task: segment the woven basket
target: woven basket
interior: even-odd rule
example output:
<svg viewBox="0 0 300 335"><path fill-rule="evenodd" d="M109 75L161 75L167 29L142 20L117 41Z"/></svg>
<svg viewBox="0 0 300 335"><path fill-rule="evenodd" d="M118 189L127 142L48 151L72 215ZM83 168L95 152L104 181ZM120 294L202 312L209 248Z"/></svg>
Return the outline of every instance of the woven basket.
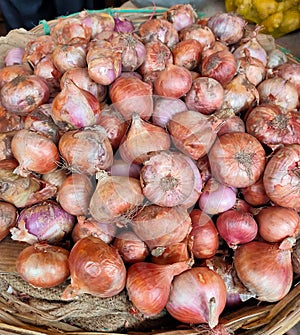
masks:
<svg viewBox="0 0 300 335"><path fill-rule="evenodd" d="M35 289L21 279L18 275L15 268L16 257L25 245L14 241L8 237L0 243L0 335L16 334L21 335L41 335L45 334L54 335L118 335L122 334L143 335L147 334L174 335L212 334L203 326L191 327L177 323L166 314L162 314L152 319L145 320L140 316L131 312L131 306L125 292L112 299L101 299L85 295L76 302L67 303L60 300L60 294L68 283L52 289ZM220 318L220 323L230 334L253 335L283 335L294 326L300 322L300 285L296 285L300 278L296 278L290 293L277 303L263 303L253 299L244 304L242 308L232 311L224 311ZM8 50L16 46L24 47L29 41L47 33L57 20L43 21L30 31L19 29L13 30L6 36L0 38L0 68L3 64L5 55ZM167 9L162 7L148 7L141 9L123 8L107 9L102 11L112 15L118 15L131 20L137 26L142 22L151 17L160 17ZM283 48L291 62L300 61ZM199 16L204 14L199 12Z"/></svg>

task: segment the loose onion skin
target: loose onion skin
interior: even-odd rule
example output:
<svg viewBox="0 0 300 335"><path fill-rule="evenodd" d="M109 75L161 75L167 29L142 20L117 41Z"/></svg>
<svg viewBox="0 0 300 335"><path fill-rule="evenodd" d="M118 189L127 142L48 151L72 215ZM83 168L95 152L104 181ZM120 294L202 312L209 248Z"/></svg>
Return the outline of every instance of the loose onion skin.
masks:
<svg viewBox="0 0 300 335"><path fill-rule="evenodd" d="M274 205L262 208L255 217L258 224L259 232L260 236L267 242L280 242L289 237L297 237L300 231L300 219L299 215L295 209L282 207Z"/></svg>
<svg viewBox="0 0 300 335"><path fill-rule="evenodd" d="M239 132L235 133L223 134L213 145L209 153L209 158L212 174L217 180L226 185L238 188L242 187L246 187L257 181L263 173L265 166L266 154L264 149L258 140L253 136L247 133Z"/></svg>
<svg viewBox="0 0 300 335"><path fill-rule="evenodd" d="M81 294L86 293L103 298L111 297L118 294L124 289L126 281L126 269L123 261L117 250L98 238L93 236L88 236L77 241L71 250L70 255L68 260L69 264L71 279L71 283L63 292L61 296L62 300L70 300Z"/></svg>
<svg viewBox="0 0 300 335"><path fill-rule="evenodd" d="M239 278L249 291L255 294L257 299L262 301L273 302L280 300L288 293L291 287L293 278L293 271L291 259L291 250L281 250L278 244L274 244L266 242L253 241L239 246L234 253L234 265Z"/></svg>
<svg viewBox="0 0 300 335"><path fill-rule="evenodd" d="M263 182L266 193L270 200L277 205L284 207L293 208L299 211L300 209L300 201L299 174L300 144L293 144L291 145L287 145L277 151L272 155L265 168L263 175Z"/></svg>
<svg viewBox="0 0 300 335"><path fill-rule="evenodd" d="M14 205L7 202L1 201L0 204L0 241L2 241L5 237L9 235L10 231L10 229L14 227L16 225L17 217L18 214L17 209Z"/></svg>
<svg viewBox="0 0 300 335"><path fill-rule="evenodd" d="M69 277L69 268L68 261L69 251L59 246L54 246L44 242L25 247L19 254L16 261L16 269L20 276L28 283L37 288L51 288L63 283Z"/></svg>
<svg viewBox="0 0 300 335"><path fill-rule="evenodd" d="M226 305L226 287L224 282L220 275L213 271L205 267L195 267L182 273L175 277L172 283L170 295L166 307L167 311L176 319L183 323L194 324L204 323L208 324L210 328L214 328L219 322L219 317Z"/></svg>

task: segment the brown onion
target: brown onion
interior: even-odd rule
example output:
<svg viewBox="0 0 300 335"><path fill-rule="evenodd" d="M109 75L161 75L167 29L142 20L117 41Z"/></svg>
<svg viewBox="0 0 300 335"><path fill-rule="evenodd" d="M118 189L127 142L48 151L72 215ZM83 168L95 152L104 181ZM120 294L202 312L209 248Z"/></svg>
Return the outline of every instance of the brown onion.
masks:
<svg viewBox="0 0 300 335"><path fill-rule="evenodd" d="M130 300L137 309L146 316L154 316L160 313L166 306L170 292L171 283L174 277L185 271L191 266L186 262L180 262L166 265L162 265L145 262L139 262L130 266L127 272L126 289Z"/></svg>
<svg viewBox="0 0 300 335"><path fill-rule="evenodd" d="M254 293L257 299L262 301L273 302L278 301L284 297L289 291L291 287L293 278L293 271L291 259L291 250L281 250L278 244L273 244L266 242L253 241L248 243L241 245L235 250L234 257L234 264L238 277L251 293Z"/></svg>
<svg viewBox="0 0 300 335"><path fill-rule="evenodd" d="M170 295L166 307L167 310L173 317L181 322L192 324L207 323L211 329L218 325L220 315L224 310L226 302L226 287L224 282L220 275L213 271L205 267L195 267L185 271L175 277L172 283Z"/></svg>
<svg viewBox="0 0 300 335"><path fill-rule="evenodd" d="M167 20L172 23L176 30L180 31L186 27L191 26L189 25L195 24L196 20L198 17L197 13L191 5L187 3L188 4L177 4L173 5L167 9L167 11L163 14L162 18Z"/></svg>
<svg viewBox="0 0 300 335"><path fill-rule="evenodd" d="M74 172L83 173L88 175L92 175L101 170L109 168L113 162L113 150L104 128L98 125L93 127L87 127L75 130L66 131L60 138L58 145L60 153L66 164L69 169Z"/></svg>
<svg viewBox="0 0 300 335"><path fill-rule="evenodd" d="M67 178L67 172L63 169L57 168L57 169L48 173L43 174L42 176L42 180L54 186L58 189L59 189L64 180Z"/></svg>
<svg viewBox="0 0 300 335"><path fill-rule="evenodd" d="M171 244L167 246L161 247L157 247L151 250L151 262L157 264L165 265L166 264L172 264L178 262L182 262L186 261L186 262L191 258L190 255L188 243L187 239L184 240L184 241Z"/></svg>
<svg viewBox="0 0 300 335"><path fill-rule="evenodd" d="M194 39L191 39L187 40L179 41L172 49L173 56L173 60L175 65L181 66L189 70L192 70L198 67L199 64L201 59L201 55L203 48L201 44L197 41Z"/></svg>
<svg viewBox="0 0 300 335"><path fill-rule="evenodd" d="M161 96L173 98L179 98L185 95L190 89L192 85L192 77L190 72L184 67L178 65L172 64L168 64L165 69L159 72L154 82L154 93Z"/></svg>
<svg viewBox="0 0 300 335"><path fill-rule="evenodd" d="M19 64L17 65L5 66L0 69L0 88L1 88L7 83L19 76L26 76L31 75L33 74L33 70L29 67L23 64Z"/></svg>
<svg viewBox="0 0 300 335"><path fill-rule="evenodd" d="M121 225L125 223L133 212L137 210L137 207L141 205L144 200L144 198L139 180L138 179L126 176L110 176L103 171L98 177L97 185L90 202L90 213L93 218L101 222L108 222L117 223Z"/></svg>
<svg viewBox="0 0 300 335"><path fill-rule="evenodd" d="M286 237L297 237L300 231L300 219L299 215L295 209L282 207L274 205L275 206L268 206L261 209L259 211L255 218L258 224L259 232L260 236L267 242L279 242L283 241Z"/></svg>
<svg viewBox="0 0 300 335"><path fill-rule="evenodd" d="M291 145L287 145L279 149L272 155L265 168L263 175L263 183L267 195L273 203L279 206L293 208L299 211L300 209L299 184L299 172L300 150L300 144L293 144Z"/></svg>
<svg viewBox="0 0 300 335"><path fill-rule="evenodd" d="M138 78L134 77L118 77L113 83L110 88L109 92L109 96L114 106L122 115L126 121L131 120L133 112L139 114L142 119L148 120L151 116L153 111L152 90L152 86Z"/></svg>
<svg viewBox="0 0 300 335"><path fill-rule="evenodd" d="M68 258L69 254L68 250L58 246L54 246L44 242L40 242L30 246L25 247L19 254L16 261L16 268L19 275L28 283L37 288L51 288L63 283L68 277L70 272L69 271Z"/></svg>
<svg viewBox="0 0 300 335"><path fill-rule="evenodd" d="M17 213L17 208L12 204L7 202L1 201L0 204L0 241L2 241L5 237L9 235L11 227L12 229L16 224L18 212Z"/></svg>
<svg viewBox="0 0 300 335"><path fill-rule="evenodd" d="M9 132L22 129L23 127L23 121L22 117L11 112L6 111L6 110L0 103L0 132L3 133Z"/></svg>
<svg viewBox="0 0 300 335"><path fill-rule="evenodd" d="M239 188L240 187L246 187L252 184L258 180L264 171L266 158L266 154L264 149L260 142L253 136L247 133L241 132L234 133L230 133L221 135L212 147L209 153L209 157L212 174L218 181L226 185Z"/></svg>
<svg viewBox="0 0 300 335"><path fill-rule="evenodd" d="M133 218L131 224L133 230L137 235L140 238L146 243L150 250L159 246L168 246L168 245L183 241L191 229L191 220L186 209L181 206L169 207L163 207L152 204L153 205L144 206Z"/></svg>
<svg viewBox="0 0 300 335"><path fill-rule="evenodd" d="M113 246L117 249L123 260L127 264L131 264L139 262L143 262L149 254L148 246L132 231L126 230L127 231L122 231L118 234L116 236L113 242Z"/></svg>
<svg viewBox="0 0 300 335"><path fill-rule="evenodd" d="M21 175L25 175L32 171L41 174L50 172L56 169L59 162L59 154L58 149L52 139L46 137L36 132L25 129L22 129L17 132L13 138L11 143L12 149L13 154L19 163L19 165L15 172Z"/></svg>
<svg viewBox="0 0 300 335"><path fill-rule="evenodd" d="M194 209L190 212L190 216L192 221L192 229L189 235L189 242L191 245L191 252L195 258L204 259L212 257L216 254L219 246L219 239L218 232L212 219L205 213L199 209Z"/></svg>
<svg viewBox="0 0 300 335"><path fill-rule="evenodd" d="M240 189L241 192L245 201L249 204L253 206L259 206L267 204L270 200L265 191L264 185L263 183L263 179L262 176L259 180L252 184L247 187L243 188Z"/></svg>
<svg viewBox="0 0 300 335"><path fill-rule="evenodd" d="M71 214L76 216L80 215L84 215L88 213L88 209L90 201L93 191L93 185L90 179L86 175L82 174L75 174L70 175L65 179L61 185L56 198L58 202L62 207L66 211Z"/></svg>
<svg viewBox="0 0 300 335"><path fill-rule="evenodd" d="M197 111L203 114L207 115L212 113L216 110L220 108L223 102L224 96L224 89L220 83L216 80L212 78L206 77L200 77L192 81L192 85L190 89L185 96L184 100L188 108L188 109Z"/></svg>
<svg viewBox="0 0 300 335"><path fill-rule="evenodd" d="M242 210L231 209L221 213L220 213L216 220L216 226L221 237L225 240L229 247L235 249L238 245L247 243L253 240L257 235L258 230L258 226L256 221L250 213Z"/></svg>
<svg viewBox="0 0 300 335"><path fill-rule="evenodd" d="M69 264L71 279L71 283L63 292L61 296L62 300L69 300L74 298L79 295L86 293L103 298L111 297L118 294L124 289L126 281L126 269L123 261L117 250L98 238L93 236L89 236L78 240L70 251Z"/></svg>

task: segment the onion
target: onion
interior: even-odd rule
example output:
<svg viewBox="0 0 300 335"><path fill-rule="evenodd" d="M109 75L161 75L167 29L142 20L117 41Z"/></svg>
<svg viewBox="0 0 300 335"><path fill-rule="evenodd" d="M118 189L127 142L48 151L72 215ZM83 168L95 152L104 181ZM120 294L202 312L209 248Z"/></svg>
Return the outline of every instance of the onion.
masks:
<svg viewBox="0 0 300 335"><path fill-rule="evenodd" d="M195 267L185 271L175 277L172 283L170 295L166 307L167 310L173 317L181 322L192 324L207 323L211 329L218 325L219 317L225 307L226 301L226 287L224 282L220 275L213 271L205 267Z"/></svg>
<svg viewBox="0 0 300 335"><path fill-rule="evenodd" d="M215 131L222 121L215 118L211 118L196 111L189 110L177 113L176 113L168 123L167 127L172 139L173 143L177 149L193 159L197 160L207 154L216 139L217 136Z"/></svg>
<svg viewBox="0 0 300 335"><path fill-rule="evenodd" d="M204 184L208 181L211 176L211 174L208 157L209 156L205 155L204 156L197 160L196 164L198 169L199 169L202 181L203 181L203 185Z"/></svg>
<svg viewBox="0 0 300 335"><path fill-rule="evenodd" d="M26 115L31 112L36 108L44 103L49 99L50 91L48 85L44 79L35 75L27 75L23 76L18 76L4 85L1 90L0 94L2 104L7 110L20 115Z"/></svg>
<svg viewBox="0 0 300 335"><path fill-rule="evenodd" d="M293 208L299 211L300 209L299 184L299 171L300 149L299 143L285 146L278 150L272 155L265 168L263 175L263 183L267 195L273 203L279 206Z"/></svg>
<svg viewBox="0 0 300 335"><path fill-rule="evenodd" d="M87 174L88 175L93 175L100 170L109 168L113 162L113 150L104 128L98 125L93 127L87 127L75 130L66 131L60 138L58 145L60 153L66 164L69 169L74 172Z"/></svg>
<svg viewBox="0 0 300 335"><path fill-rule="evenodd" d="M141 165L133 163L128 163L120 159L115 158L113 163L109 170L108 170L110 175L117 176L127 176L132 177L138 179L140 178L140 175Z"/></svg>
<svg viewBox="0 0 300 335"><path fill-rule="evenodd" d="M245 123L243 119L240 116L236 115L232 115L234 116L230 116L224 120L224 122L220 127L217 133L218 136L220 136L226 133L239 132L245 132Z"/></svg>
<svg viewBox="0 0 300 335"><path fill-rule="evenodd" d="M228 50L221 50L223 51L218 51L206 56L207 57L202 57L201 70L202 76L213 78L219 82L224 86L230 83L236 73L237 69L237 63L232 53Z"/></svg>
<svg viewBox="0 0 300 335"><path fill-rule="evenodd" d="M134 31L135 29L133 24L132 21L128 20L128 19L116 16L113 17L115 24L114 31L115 31L119 33L130 33Z"/></svg>
<svg viewBox="0 0 300 335"><path fill-rule="evenodd" d="M144 200L139 180L135 178L124 176L110 176L103 171L98 177L97 185L90 202L90 213L93 218L101 222L109 222L114 223L118 222L120 225L125 224L128 219L137 208Z"/></svg>
<svg viewBox="0 0 300 335"><path fill-rule="evenodd" d="M268 206L261 209L255 217L258 224L259 232L260 236L267 242L280 242L289 237L297 237L300 231L300 219L299 215L295 209L282 207L274 205L275 206Z"/></svg>
<svg viewBox="0 0 300 335"><path fill-rule="evenodd" d="M281 250L278 245L265 242L252 241L248 243L241 245L235 250L234 257L234 264L238 277L251 293L254 293L257 299L262 301L273 302L278 301L284 297L289 291L292 285L293 275L293 271L291 259L291 250Z"/></svg>
<svg viewBox="0 0 300 335"><path fill-rule="evenodd" d="M75 45L56 45L56 46L52 54L52 60L56 68L62 73L72 69L79 68L85 68L87 64L86 58L87 54L87 46L80 44Z"/></svg>
<svg viewBox="0 0 300 335"><path fill-rule="evenodd" d="M179 31L179 38L181 41L191 39L193 39L197 41L201 44L203 50L207 49L214 45L215 41L215 36L214 34L208 26L201 25L196 23L188 26L184 28Z"/></svg>
<svg viewBox="0 0 300 335"><path fill-rule="evenodd" d="M270 199L269 198L266 194L263 182L262 176L259 180L252 184L247 187L243 188L240 189L241 193L242 194L245 201L249 204L253 206L260 206L264 205L268 203Z"/></svg>
<svg viewBox="0 0 300 335"><path fill-rule="evenodd" d="M67 174L65 170L63 169L57 168L57 169L48 173L43 174L42 176L42 180L49 184L53 185L54 186L58 189L60 188L63 182L67 177Z"/></svg>
<svg viewBox="0 0 300 335"><path fill-rule="evenodd" d="M59 154L58 149L52 139L46 137L36 132L25 129L22 129L17 132L13 138L11 145L13 154L16 159L19 163L19 165L15 171L17 173L25 177L31 171L41 174L50 172L56 169L59 162Z"/></svg>
<svg viewBox="0 0 300 335"><path fill-rule="evenodd" d="M154 104L152 117L151 119L152 123L163 128L165 128L172 117L178 112L184 111L188 110L186 105L181 99L164 97L158 96L154 96Z"/></svg>
<svg viewBox="0 0 300 335"><path fill-rule="evenodd" d="M69 265L71 277L71 284L66 287L62 294L61 299L64 300L70 300L80 295L85 293L102 298L106 298L114 296L121 292L124 289L126 281L126 269L123 261L117 250L98 238L93 236L88 236L77 241L70 252L69 260Z"/></svg>
<svg viewBox="0 0 300 335"><path fill-rule="evenodd" d="M143 193L147 199L156 205L170 207L184 204L188 200L195 188L197 181L201 184L197 188L199 192L195 201L196 202L202 187L202 183L199 171L196 168L197 178L191 164L195 164L186 160L185 156L178 152L166 151L162 151L152 155L149 160L145 161L140 173L140 177Z"/></svg>
<svg viewBox="0 0 300 335"><path fill-rule="evenodd" d="M266 75L267 71L265 66L259 59L252 57L249 55L247 55L247 51L245 49L245 56L240 58L238 61L238 73L244 73L249 82L255 86L256 86L266 78Z"/></svg>
<svg viewBox="0 0 300 335"><path fill-rule="evenodd" d="M0 132L3 133L9 132L22 129L23 127L23 122L22 117L11 112L6 111L4 107L0 105Z"/></svg>
<svg viewBox="0 0 300 335"><path fill-rule="evenodd" d="M25 51L24 48L20 47L14 47L8 51L7 52L5 56L4 62L5 66L9 66L13 65L22 64L23 62L23 56Z"/></svg>
<svg viewBox="0 0 300 335"><path fill-rule="evenodd" d="M209 153L209 157L212 174L218 181L226 185L238 188L241 187L246 187L257 181L263 173L265 166L266 154L260 142L253 136L247 133L239 132L233 133L223 134L213 145Z"/></svg>
<svg viewBox="0 0 300 335"><path fill-rule="evenodd" d="M19 76L26 76L31 75L33 74L33 70L29 67L23 64L15 64L17 65L5 66L0 69L0 88L1 88L7 83Z"/></svg>
<svg viewBox="0 0 300 335"><path fill-rule="evenodd" d="M114 82L114 80L120 76L122 69L122 60L120 52L115 52L111 43L107 41L103 40L95 40L90 42L89 47L86 58L88 69L89 77L97 83L103 85L109 85Z"/></svg>
<svg viewBox="0 0 300 335"><path fill-rule="evenodd" d="M172 49L173 56L173 60L175 65L181 66L189 70L192 70L198 67L199 64L201 59L201 55L203 48L202 46L197 40L193 39L189 39L187 40L179 41Z"/></svg>
<svg viewBox="0 0 300 335"><path fill-rule="evenodd" d="M185 271L191 266L186 262L180 262L166 265L162 265L145 262L139 262L130 266L127 272L126 288L129 298L135 307L144 315L148 317L150 316L154 316L160 313L165 307L169 298L171 283L174 277Z"/></svg>
<svg viewBox="0 0 300 335"><path fill-rule="evenodd" d="M210 217L199 209L194 209L190 212L190 216L192 221L192 229L189 235L189 242L191 245L191 251L194 257L200 259L206 259L214 256L218 249L219 245L219 241L218 232L216 228L214 223Z"/></svg>
<svg viewBox="0 0 300 335"><path fill-rule="evenodd" d="M64 210L71 214L76 216L81 215L85 215L88 213L88 209L91 197L94 190L93 185L90 179L86 175L80 174L74 174L70 175L65 179L61 185L56 198L58 202Z"/></svg>
<svg viewBox="0 0 300 335"><path fill-rule="evenodd" d="M219 13L215 14L209 18L207 22L207 26L212 30L217 39L229 45L235 44L241 40L244 34L244 30L246 25L246 20L240 16L234 13L230 12L228 13Z"/></svg>
<svg viewBox="0 0 300 335"><path fill-rule="evenodd" d="M163 14L162 18L167 20L172 23L176 30L179 31L195 23L198 16L196 12L190 4L175 4L177 5L173 5L167 9L167 11Z"/></svg>
<svg viewBox="0 0 300 335"><path fill-rule="evenodd" d="M297 89L294 84L289 81L284 79L280 77L276 77L272 78L266 79L258 85L257 89L259 94L260 99L260 103L272 103L277 105L285 110L292 110L297 108L299 102Z"/></svg>
<svg viewBox="0 0 300 335"><path fill-rule="evenodd" d="M272 103L265 103L254 108L247 114L246 125L247 132L257 138L263 144L273 149L288 144L299 143L300 135L300 125L298 119L299 112L293 110L291 111L279 108L281 107Z"/></svg>
<svg viewBox="0 0 300 335"><path fill-rule="evenodd" d="M157 247L151 250L151 262L157 264L165 265L167 264L171 264L179 262L187 262L190 258L188 243L187 239L184 240L184 241L171 244L167 246L161 247Z"/></svg>
<svg viewBox="0 0 300 335"><path fill-rule="evenodd" d="M97 39L101 33L110 32L112 32L115 28L116 27L116 23L113 16L107 14L100 11L88 11L84 10L79 13L79 18L81 22L87 29L91 29L91 39Z"/></svg>
<svg viewBox="0 0 300 335"><path fill-rule="evenodd" d="M11 143L12 139L15 134L15 132L7 132L5 133L0 133L0 160L3 160L13 158L13 156L11 148Z"/></svg>
<svg viewBox="0 0 300 335"><path fill-rule="evenodd" d="M210 177L205 184L201 194L199 198L198 204L200 209L206 213L210 215L221 213L233 207L236 201L236 193L237 193L235 189L229 186L227 186L219 182L214 178Z"/></svg>
<svg viewBox="0 0 300 335"><path fill-rule="evenodd" d="M19 275L28 283L37 288L51 288L63 283L69 277L69 271L68 258L69 254L68 250L58 246L54 246L44 242L41 242L24 248L19 254L16 261L16 268Z"/></svg>
<svg viewBox="0 0 300 335"><path fill-rule="evenodd" d="M107 244L111 243L116 235L116 225L110 224L111 223L100 222L96 220L91 217L86 218L85 216L77 216L77 221L74 226L71 233L72 240L75 244L79 239L89 236L93 236L98 238L102 240Z"/></svg>
<svg viewBox="0 0 300 335"><path fill-rule="evenodd" d="M300 240L299 238L296 242L295 246L293 247L292 258L292 264L294 273L299 274L300 274Z"/></svg>
<svg viewBox="0 0 300 335"><path fill-rule="evenodd" d="M17 220L17 226L10 229L12 240L23 241L32 244L38 242L45 241L52 244L63 240L72 230L75 222L75 218L67 212L55 201L44 201L28 207L24 208L20 213Z"/></svg>
<svg viewBox="0 0 300 335"><path fill-rule="evenodd" d="M127 264L131 264L139 262L143 262L149 254L148 247L134 232L126 230L128 231L122 231L118 234L116 236L113 242L113 246L117 249L123 260Z"/></svg>
<svg viewBox="0 0 300 335"><path fill-rule="evenodd" d="M225 240L229 247L235 249L238 245L247 243L253 240L257 236L258 228L256 221L253 217L249 212L233 209L231 209L219 214L216 220L216 225L219 233L221 237Z"/></svg>
<svg viewBox="0 0 300 335"><path fill-rule="evenodd" d="M275 74L280 77L284 79L289 81L296 86L298 93L299 98L300 96L300 65L296 63L286 63L281 65L274 69Z"/></svg>
<svg viewBox="0 0 300 335"><path fill-rule="evenodd" d="M274 68L283 64L287 63L287 55L281 50L277 48L275 49L270 51L268 54L267 68L270 69Z"/></svg>
<svg viewBox="0 0 300 335"><path fill-rule="evenodd" d="M150 20L145 21L140 24L138 29L138 33L141 37L144 43L154 40L158 40L165 44L171 48L178 43L179 39L178 33L173 24L167 20L158 18L155 18Z"/></svg>
<svg viewBox="0 0 300 335"><path fill-rule="evenodd" d="M192 81L192 85L190 89L185 96L184 100L189 110L194 110L206 115L211 114L216 110L220 108L223 102L224 96L224 90L221 84L216 80L212 78L206 77L200 77Z"/></svg>
<svg viewBox="0 0 300 335"><path fill-rule="evenodd" d="M142 164L150 157L152 152L160 151L169 149L171 144L171 140L169 135L166 130L158 126L152 124L142 119L139 114L133 113L132 117L132 121L130 126L128 130L119 147L119 153L122 159L128 163Z"/></svg>
<svg viewBox="0 0 300 335"><path fill-rule="evenodd" d="M131 120L132 116L134 112L140 115L141 119L147 120L150 118L153 111L152 90L152 86L138 78L134 77L118 77L113 83L110 87L109 96L114 106L122 115L126 121Z"/></svg>
<svg viewBox="0 0 300 335"><path fill-rule="evenodd" d="M184 240L191 229L191 220L187 211L184 207L180 206L170 207L163 207L152 204L143 207L133 218L131 224L132 228L136 235L146 243L150 250L156 247L160 246L164 247Z"/></svg>
<svg viewBox="0 0 300 335"><path fill-rule="evenodd" d="M14 227L16 225L17 217L18 213L16 207L12 204L7 202L1 201L0 204L0 241L1 241L7 236L10 234L10 229Z"/></svg>
<svg viewBox="0 0 300 335"><path fill-rule="evenodd" d="M61 91L57 94L52 103L52 117L57 124L62 128L64 127L68 129L78 129L83 127L92 126L96 124L98 120L101 109L100 104L96 97L91 93L79 87L71 80L66 80L64 86Z"/></svg>

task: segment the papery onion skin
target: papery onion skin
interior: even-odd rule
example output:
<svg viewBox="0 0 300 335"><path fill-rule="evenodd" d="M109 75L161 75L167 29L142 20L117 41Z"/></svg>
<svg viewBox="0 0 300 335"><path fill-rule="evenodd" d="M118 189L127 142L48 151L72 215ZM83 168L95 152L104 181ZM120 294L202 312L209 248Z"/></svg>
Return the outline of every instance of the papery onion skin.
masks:
<svg viewBox="0 0 300 335"><path fill-rule="evenodd" d="M63 283L69 277L69 268L68 261L69 251L59 246L54 246L44 242L40 242L30 246L25 247L19 254L16 261L16 269L20 276L28 283L37 288L51 288Z"/></svg>
<svg viewBox="0 0 300 335"><path fill-rule="evenodd" d="M234 253L234 265L238 276L242 283L247 287L249 291L255 294L257 299L262 301L273 302L279 301L281 299L288 293L291 287L293 278L293 271L291 259L291 250L281 250L278 244L276 244L265 242L253 241L239 246Z"/></svg>
<svg viewBox="0 0 300 335"><path fill-rule="evenodd" d="M259 211L255 217L258 224L259 232L260 236L267 242L280 242L289 237L297 237L300 231L300 219L299 215L295 209L289 208L273 205L275 206L270 206L264 207Z"/></svg>
<svg viewBox="0 0 300 335"><path fill-rule="evenodd" d="M12 49L8 50L5 56L4 62L5 66L9 66L23 63L23 56L25 51L24 48L20 47L13 47Z"/></svg>
<svg viewBox="0 0 300 335"><path fill-rule="evenodd" d="M172 49L173 56L173 60L175 65L181 66L189 70L192 70L198 67L199 63L200 63L202 50L203 48L201 44L197 41L193 39L191 39L187 40L179 41Z"/></svg>
<svg viewBox="0 0 300 335"><path fill-rule="evenodd" d="M86 59L87 53L87 49L86 45L78 44L76 45L56 45L56 46L52 54L52 60L56 68L62 73L72 69L81 68L85 68L87 65Z"/></svg>
<svg viewBox="0 0 300 335"><path fill-rule="evenodd" d="M198 209L194 209L190 212L190 216L192 221L192 229L190 233L188 238L190 241L191 247L191 251L194 257L201 259L206 259L214 256L218 250L219 244L219 235L215 225L210 216Z"/></svg>
<svg viewBox="0 0 300 335"><path fill-rule="evenodd" d="M14 157L18 160L19 164L16 172L21 175L26 175L30 171L32 171L41 174L50 172L55 170L57 167L60 159L58 149L54 142L50 139L40 134L26 129L22 129L17 132L13 138L11 144Z"/></svg>
<svg viewBox="0 0 300 335"><path fill-rule="evenodd" d="M159 246L165 246L182 241L185 239L191 228L191 219L186 209L181 206L171 207L163 207L152 204L153 205L144 206L133 218L131 222L131 226L134 232L146 243L150 250Z"/></svg>
<svg viewBox="0 0 300 335"><path fill-rule="evenodd" d="M1 201L0 202L0 241L1 241L7 236L10 234L10 229L14 227L16 224L18 213L17 208L12 204L7 202Z"/></svg>
<svg viewBox="0 0 300 335"><path fill-rule="evenodd" d="M226 185L238 188L242 187L246 187L257 181L263 173L265 167L266 155L264 148L256 138L248 133L237 132L235 133L230 133L221 135L212 147L209 153L209 157L212 174L218 181Z"/></svg>
<svg viewBox="0 0 300 335"><path fill-rule="evenodd" d="M245 132L245 123L243 119L239 116L238 115L234 115L225 119L224 123L221 125L217 133L218 136L220 136L225 133L236 132Z"/></svg>
<svg viewBox="0 0 300 335"><path fill-rule="evenodd" d="M267 71L265 66L259 59L252 57L250 55L243 57L239 58L238 65L238 73L245 73L246 76L250 83L251 83L256 86L266 78L266 75Z"/></svg>
<svg viewBox="0 0 300 335"><path fill-rule="evenodd" d="M171 290L168 302L166 306L167 311L176 319L183 323L194 324L204 323L208 324L210 328L214 328L219 322L219 317L226 305L226 287L224 282L220 275L213 271L205 267L194 267L186 271L175 277L172 283Z"/></svg>
<svg viewBox="0 0 300 335"><path fill-rule="evenodd" d="M293 83L297 89L299 97L300 99L300 65L297 63L285 63L275 68L274 71L275 75L280 77Z"/></svg>
<svg viewBox="0 0 300 335"><path fill-rule="evenodd" d="M203 49L207 49L214 45L215 41L215 36L209 27L195 23L189 26L184 28L179 31L179 39L181 40L194 39L199 42L202 46Z"/></svg>
<svg viewBox="0 0 300 335"><path fill-rule="evenodd" d="M167 20L172 23L176 30L180 31L186 27L191 26L189 25L195 24L196 20L198 17L196 12L190 4L176 4L167 9L167 11L163 14L162 18Z"/></svg>
<svg viewBox="0 0 300 335"><path fill-rule="evenodd" d="M0 160L3 160L13 158L13 156L11 148L11 142L15 132L11 132L1 133L0 131Z"/></svg>
<svg viewBox="0 0 300 335"><path fill-rule="evenodd" d="M26 76L31 75L33 74L33 70L29 67L28 67L23 64L15 64L17 65L5 66L0 69L0 88L1 88L7 83L19 76Z"/></svg>
<svg viewBox="0 0 300 335"><path fill-rule="evenodd" d="M41 179L48 183L55 186L57 189L58 190L63 182L67 177L67 172L63 169L61 169L57 168L57 169L48 173L43 174Z"/></svg>
<svg viewBox="0 0 300 335"><path fill-rule="evenodd" d="M61 298L63 300L70 300L81 294L85 293L104 298L111 297L118 294L124 289L126 281L126 269L123 261L117 250L98 238L93 236L88 236L77 241L70 252L69 260L69 264L71 279L71 283L63 292Z"/></svg>
<svg viewBox="0 0 300 335"><path fill-rule="evenodd" d="M108 171L110 175L121 176L127 176L132 177L138 179L140 178L140 175L141 165L133 163L128 163L122 160L123 159L118 159L116 158L111 166Z"/></svg>
<svg viewBox="0 0 300 335"><path fill-rule="evenodd" d="M111 144L103 127L97 125L92 127L87 127L75 130L70 130L64 133L59 140L58 147L61 155L70 170L74 172L87 174L88 175L92 175L101 170L109 168L113 162L113 150Z"/></svg>
<svg viewBox="0 0 300 335"><path fill-rule="evenodd" d="M279 206L293 208L299 211L300 209L300 203L299 172L300 148L300 144L293 144L291 145L286 145L275 152L271 157L267 163L263 175L263 182L266 193L272 202Z"/></svg>
<svg viewBox="0 0 300 335"><path fill-rule="evenodd" d="M188 262L182 262L165 265L161 265L145 262L139 262L130 266L127 272L126 289L130 300L137 309L146 316L154 316L160 313L164 308L168 300L172 279L177 275L190 268Z"/></svg>
<svg viewBox="0 0 300 335"><path fill-rule="evenodd" d="M64 210L57 202L50 200L46 201L24 208L19 214L16 227L10 229L12 240L23 241L32 244L43 241L53 244L61 241L72 231L76 218Z"/></svg>
<svg viewBox="0 0 300 335"><path fill-rule="evenodd" d="M172 264L178 262L182 262L186 261L187 263L191 257L187 239L186 239L181 242L176 243L163 247L158 247L151 250L151 263L166 265L167 264Z"/></svg>
<svg viewBox="0 0 300 335"><path fill-rule="evenodd" d="M252 215L248 212L234 209L230 209L222 213L220 213L216 220L216 226L221 237L225 240L229 247L235 249L237 245L247 243L255 239L257 235L258 231L258 226L256 221Z"/></svg>
<svg viewBox="0 0 300 335"><path fill-rule="evenodd" d="M293 247L292 258L292 264L294 273L299 274L300 274L300 239L297 239L295 246Z"/></svg>
<svg viewBox="0 0 300 335"><path fill-rule="evenodd" d="M83 174L75 174L70 175L64 180L59 189L56 198L58 202L62 207L66 211L72 215L78 216L79 215L85 215L88 213L88 209L91 197L94 190L93 184L89 177Z"/></svg>
<svg viewBox="0 0 300 335"><path fill-rule="evenodd" d="M240 189L241 193L243 196L243 198L249 205L254 206L260 206L268 204L270 200L265 191L262 176L258 181L247 187L243 188Z"/></svg>

